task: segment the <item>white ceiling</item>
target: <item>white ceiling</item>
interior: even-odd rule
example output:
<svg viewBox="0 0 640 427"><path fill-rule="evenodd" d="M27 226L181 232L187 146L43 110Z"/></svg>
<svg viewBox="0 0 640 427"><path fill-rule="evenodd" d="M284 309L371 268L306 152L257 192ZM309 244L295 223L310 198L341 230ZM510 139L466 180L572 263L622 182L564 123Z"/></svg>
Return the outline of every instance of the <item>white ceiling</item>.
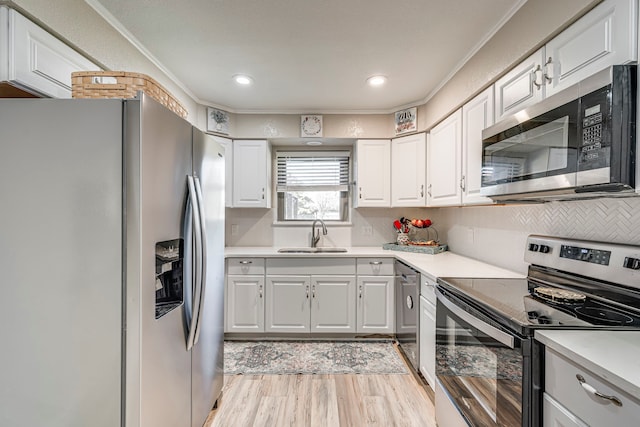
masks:
<svg viewBox="0 0 640 427"><path fill-rule="evenodd" d="M159 0L86 0L126 35L200 103L238 112L322 113L359 112L391 112L401 108L423 103L527 0ZM365 78L380 73L389 78L385 87L373 88L366 85ZM252 87L241 87L232 81L232 76L239 73L249 74L254 80Z"/></svg>

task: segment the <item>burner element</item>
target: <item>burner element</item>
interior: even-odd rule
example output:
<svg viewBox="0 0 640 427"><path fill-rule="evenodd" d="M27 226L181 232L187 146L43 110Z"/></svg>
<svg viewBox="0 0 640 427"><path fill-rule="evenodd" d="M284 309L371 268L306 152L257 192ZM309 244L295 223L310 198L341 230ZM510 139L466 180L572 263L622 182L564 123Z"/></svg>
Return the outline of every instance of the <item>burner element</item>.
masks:
<svg viewBox="0 0 640 427"><path fill-rule="evenodd" d="M582 302L587 298L584 294L572 291L557 288L547 287L536 287L533 291L534 294L544 299L556 302L575 303Z"/></svg>
<svg viewBox="0 0 640 427"><path fill-rule="evenodd" d="M595 325L600 324L619 325L623 326L633 322L633 318L629 316L619 312L604 308L590 307L579 307L574 310L582 316L592 320Z"/></svg>

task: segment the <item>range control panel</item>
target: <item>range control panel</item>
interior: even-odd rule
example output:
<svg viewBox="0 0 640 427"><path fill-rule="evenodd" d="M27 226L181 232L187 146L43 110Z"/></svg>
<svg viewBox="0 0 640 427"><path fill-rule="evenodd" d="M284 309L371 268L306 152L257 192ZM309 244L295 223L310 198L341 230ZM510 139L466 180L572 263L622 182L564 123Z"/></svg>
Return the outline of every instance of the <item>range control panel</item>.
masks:
<svg viewBox="0 0 640 427"><path fill-rule="evenodd" d="M598 264L605 265L609 265L611 255L611 251L594 249L565 245L561 245L560 253L560 257Z"/></svg>
<svg viewBox="0 0 640 427"><path fill-rule="evenodd" d="M555 269L609 282L616 283L640 289L640 245L631 245L615 243L561 238L551 236L531 235L527 238L524 257L526 263Z"/></svg>

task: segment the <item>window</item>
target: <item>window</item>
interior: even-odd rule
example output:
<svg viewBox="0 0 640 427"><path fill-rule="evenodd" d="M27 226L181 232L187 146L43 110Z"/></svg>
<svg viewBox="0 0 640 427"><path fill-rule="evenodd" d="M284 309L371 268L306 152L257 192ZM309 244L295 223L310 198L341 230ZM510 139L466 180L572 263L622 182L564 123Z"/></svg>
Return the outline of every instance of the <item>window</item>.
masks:
<svg viewBox="0 0 640 427"><path fill-rule="evenodd" d="M278 206L278 221L307 221L317 219L321 219L325 221L348 221L348 201L350 174L350 151L319 151L315 152L303 151L278 151L276 155L277 159L277 182L276 186Z"/></svg>

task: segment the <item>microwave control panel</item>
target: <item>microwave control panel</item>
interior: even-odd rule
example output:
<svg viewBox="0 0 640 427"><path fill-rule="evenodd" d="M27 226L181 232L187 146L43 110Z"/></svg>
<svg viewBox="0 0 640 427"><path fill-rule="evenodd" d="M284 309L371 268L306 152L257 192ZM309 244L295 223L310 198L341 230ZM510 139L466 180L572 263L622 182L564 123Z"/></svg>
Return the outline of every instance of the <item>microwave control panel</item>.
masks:
<svg viewBox="0 0 640 427"><path fill-rule="evenodd" d="M579 158L579 170L589 170L609 166L609 158L608 154L609 144L602 136L607 134L602 130L606 126L608 110L606 101L609 91L609 87L607 87L591 93L581 98L581 134Z"/></svg>

